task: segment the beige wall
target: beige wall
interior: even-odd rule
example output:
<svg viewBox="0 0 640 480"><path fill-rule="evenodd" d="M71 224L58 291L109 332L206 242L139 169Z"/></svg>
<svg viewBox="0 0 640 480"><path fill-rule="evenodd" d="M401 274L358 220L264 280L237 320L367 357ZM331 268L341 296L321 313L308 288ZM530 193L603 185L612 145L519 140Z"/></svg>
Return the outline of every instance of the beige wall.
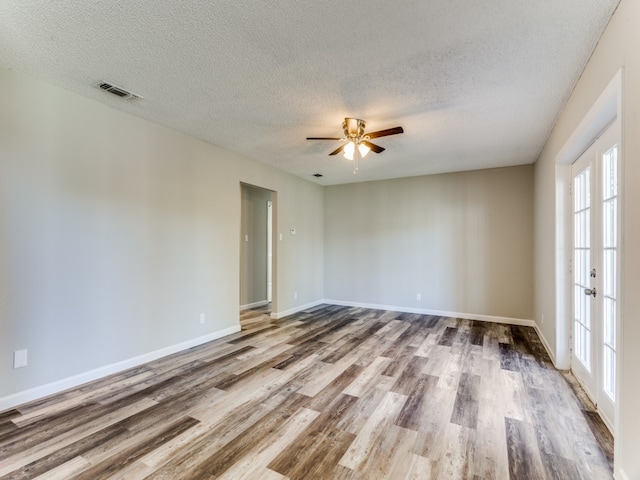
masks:
<svg viewBox="0 0 640 480"><path fill-rule="evenodd" d="M533 279L533 166L522 166L325 187L325 295L327 299L399 307L531 320L533 313L532 283Z"/></svg>
<svg viewBox="0 0 640 480"><path fill-rule="evenodd" d="M555 238L558 233L555 228L556 194L556 170L555 159L562 148L619 69L623 68L622 123L623 148L622 159L624 170L623 193L623 282L621 294L622 332L619 348L622 368L616 438L615 474L617 479L629 480L640 478L640 457L637 452L640 441L640 417L636 403L640 397L640 379L636 370L640 362L640 297L637 293L640 282L640 252L636 247L640 242L640 189L636 188L636 179L640 178L640 59L637 49L640 44L640 3L636 0L622 0L567 103L540 156L535 169L535 318L544 336L553 349L558 350L563 346L556 344L556 334L569 319L556 317L555 312L557 302L555 276L556 265ZM541 322L543 314L546 322Z"/></svg>
<svg viewBox="0 0 640 480"><path fill-rule="evenodd" d="M12 395L239 326L240 242L241 182L277 191L277 231L285 231L297 225L298 235L293 239L286 235L276 246L278 285L276 302L279 312L323 298L323 213L323 190L319 186L82 97L6 70L0 70L0 401ZM12 352L28 348L29 366L19 369L12 369ZM206 323L200 324L200 314L205 313Z"/></svg>

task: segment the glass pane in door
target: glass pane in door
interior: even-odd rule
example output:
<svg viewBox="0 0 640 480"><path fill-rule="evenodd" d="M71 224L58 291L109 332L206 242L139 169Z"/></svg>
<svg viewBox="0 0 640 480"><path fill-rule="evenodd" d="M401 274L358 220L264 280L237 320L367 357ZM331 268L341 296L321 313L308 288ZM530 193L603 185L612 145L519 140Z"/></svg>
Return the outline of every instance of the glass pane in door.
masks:
<svg viewBox="0 0 640 480"><path fill-rule="evenodd" d="M617 258L618 238L617 210L618 206L617 197L618 190L617 179L617 146L614 146L603 155L603 163L602 168L603 174L602 229L603 301L603 313L602 317L603 337L602 349L603 357L603 367L602 386L604 391L611 399L615 400L616 339L617 305Z"/></svg>
<svg viewBox="0 0 640 480"><path fill-rule="evenodd" d="M588 166L574 178L574 294L574 351L576 356L588 371L591 371L591 305L590 298L584 294L585 289L589 289L591 267L590 222L591 218L590 197L590 169Z"/></svg>

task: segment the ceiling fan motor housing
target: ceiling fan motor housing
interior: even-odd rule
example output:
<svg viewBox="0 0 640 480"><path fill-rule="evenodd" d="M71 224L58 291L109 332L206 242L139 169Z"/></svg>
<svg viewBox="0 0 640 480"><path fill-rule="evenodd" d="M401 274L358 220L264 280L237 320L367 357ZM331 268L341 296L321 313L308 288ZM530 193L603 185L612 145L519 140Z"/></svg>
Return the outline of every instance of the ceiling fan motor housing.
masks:
<svg viewBox="0 0 640 480"><path fill-rule="evenodd" d="M347 138L355 139L353 138L361 138L364 134L366 124L364 120L353 118L346 117L343 123L343 130Z"/></svg>

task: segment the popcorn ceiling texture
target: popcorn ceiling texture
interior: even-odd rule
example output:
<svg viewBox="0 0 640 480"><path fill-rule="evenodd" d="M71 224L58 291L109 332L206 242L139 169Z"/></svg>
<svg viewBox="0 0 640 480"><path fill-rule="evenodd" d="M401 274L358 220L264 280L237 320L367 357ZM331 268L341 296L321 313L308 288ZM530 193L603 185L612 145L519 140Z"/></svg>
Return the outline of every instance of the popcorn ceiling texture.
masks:
<svg viewBox="0 0 640 480"><path fill-rule="evenodd" d="M35 77L323 185L533 163L619 0L518 0L316 1L198 1L150 0L89 1L3 0L0 4L0 65ZM356 176L343 156L327 157L339 143L306 141L305 136L341 136L341 122L346 115L366 119L368 131L403 125L406 134L376 140L387 151L365 157ZM107 80L145 97L143 101L127 102L90 86L98 80ZM317 171L325 175L317 179L310 176Z"/></svg>

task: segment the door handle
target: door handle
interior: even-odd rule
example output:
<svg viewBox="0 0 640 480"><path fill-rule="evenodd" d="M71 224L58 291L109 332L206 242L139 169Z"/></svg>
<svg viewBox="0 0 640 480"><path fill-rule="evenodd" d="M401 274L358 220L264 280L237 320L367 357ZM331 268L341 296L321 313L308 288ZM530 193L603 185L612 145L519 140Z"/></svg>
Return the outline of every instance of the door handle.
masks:
<svg viewBox="0 0 640 480"><path fill-rule="evenodd" d="M595 287L591 289L586 289L584 290L584 294L588 296L591 295L594 297L596 297L597 292Z"/></svg>

